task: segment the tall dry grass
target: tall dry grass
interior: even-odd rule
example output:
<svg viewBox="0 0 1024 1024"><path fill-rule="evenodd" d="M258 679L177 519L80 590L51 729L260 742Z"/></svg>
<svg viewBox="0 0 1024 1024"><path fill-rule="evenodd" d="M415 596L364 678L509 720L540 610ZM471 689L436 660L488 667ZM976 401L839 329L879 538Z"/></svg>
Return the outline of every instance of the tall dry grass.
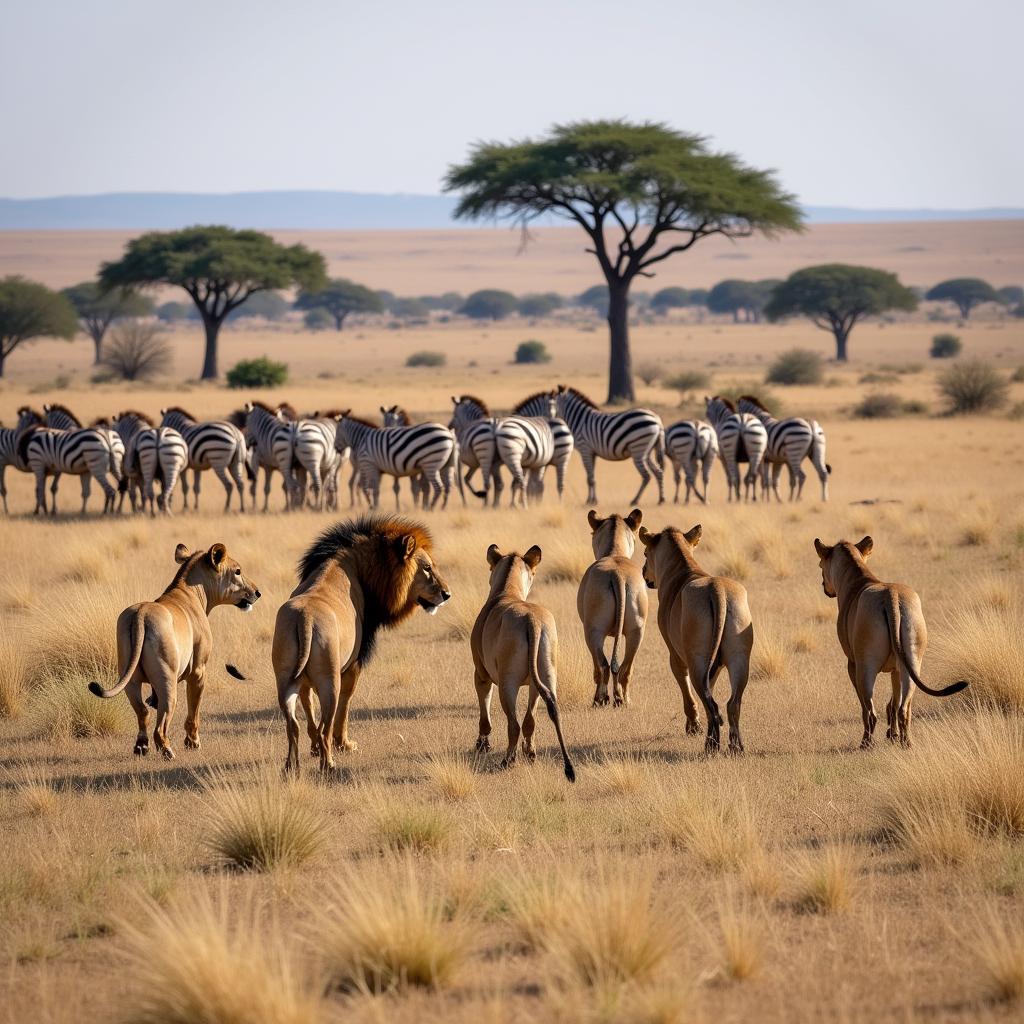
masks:
<svg viewBox="0 0 1024 1024"><path fill-rule="evenodd" d="M797 907L809 913L833 914L847 910L857 894L861 859L850 847L830 842L823 849L799 858L795 866L794 897Z"/></svg>
<svg viewBox="0 0 1024 1024"><path fill-rule="evenodd" d="M1018 915L1008 913L1006 909L989 901L978 913L973 927L969 930L965 944L965 956L973 960L976 970L985 984L987 996L997 1002L1016 1004L1024 1002L1024 929Z"/></svg>

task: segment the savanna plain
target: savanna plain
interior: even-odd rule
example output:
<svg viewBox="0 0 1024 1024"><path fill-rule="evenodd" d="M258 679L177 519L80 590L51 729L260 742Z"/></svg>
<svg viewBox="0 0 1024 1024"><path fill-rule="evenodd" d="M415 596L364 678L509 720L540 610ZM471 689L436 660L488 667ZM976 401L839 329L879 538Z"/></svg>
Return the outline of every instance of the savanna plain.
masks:
<svg viewBox="0 0 1024 1024"><path fill-rule="evenodd" d="M920 315L854 330L849 366L829 365L822 385L769 389L783 412L818 418L827 431L832 493L824 504L812 474L800 503L727 504L721 467L713 469L709 506L672 504L658 505L653 482L639 503L648 529L704 524L698 560L747 587L755 630L753 670L743 705L745 755L703 757L703 737L685 736L682 702L656 622L655 593L626 708L592 708L593 676L574 602L578 582L592 559L583 473L575 455L565 495L524 510L482 509L475 499L423 514L453 595L441 611L384 634L356 692L351 732L360 749L340 756L338 774L323 778L307 753L300 780L282 778L286 742L269 657L275 610L293 588L299 555L338 514L284 513L276 486L269 513L222 514L223 490L209 475L199 512L151 519L77 514L78 482L63 480L59 518L33 519L30 478L8 469L10 515L0 522L0 973L7 1021L271 1022L362 1021L807 1021L1020 1019L1024 984L1024 422L1006 415L943 417L928 345L937 328ZM17 406L61 400L82 417L181 404L200 417L225 414L249 397L290 401L301 410L347 406L364 415L399 402L417 419L449 419L452 394L477 393L497 410L560 380L602 399L607 338L599 321L369 327L312 335L285 326L229 328L222 359L263 352L291 363L293 383L277 392L245 394L183 381L200 364L198 331L175 332L177 385L89 385L86 343L41 343L17 352L0 395L0 419L12 423ZM176 542L199 548L221 540L264 593L249 616L222 607L211 615L215 647L198 752L182 748L183 695L171 730L179 759L133 758L134 718L126 700L97 701L85 684L116 679L114 623L122 607L158 595L172 578ZM489 543L507 550L544 549L531 597L552 609L559 629L558 696L579 782L564 779L551 722L539 715L537 761L499 770L500 753L473 754L478 722L468 633L487 592ZM813 540L858 539L873 536L875 573L918 589L930 630L923 678L933 686L967 678L966 692L940 701L917 693L911 749L890 746L880 725L874 750L860 751L861 715L835 634L836 604L824 595ZM699 323L684 318L640 324L632 333L636 362L709 372L713 390L763 390L764 365L794 345L828 354L828 337L809 326ZM1021 320L982 318L959 328L966 355L990 360L1007 378L1024 360ZM627 514L637 478L631 465L598 462L598 512ZM638 401L671 421L701 412L700 396L640 383ZM879 387L927 410L893 420L855 420L849 409ZM554 360L543 367L509 365L514 345L531 336L546 342ZM447 367L407 370L404 356L418 348L446 351ZM890 686L881 676L874 697L883 706ZM1009 409L1024 401L1019 383L1012 383ZM503 737L503 715L494 701L495 737ZM230 679L223 663L235 663L248 679Z"/></svg>

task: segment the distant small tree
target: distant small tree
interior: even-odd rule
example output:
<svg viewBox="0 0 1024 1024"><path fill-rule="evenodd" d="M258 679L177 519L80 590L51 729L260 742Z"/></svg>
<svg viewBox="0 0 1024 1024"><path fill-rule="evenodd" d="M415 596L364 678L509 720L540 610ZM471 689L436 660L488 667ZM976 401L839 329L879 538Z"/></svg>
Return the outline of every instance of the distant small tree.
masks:
<svg viewBox="0 0 1024 1024"><path fill-rule="evenodd" d="M452 312L458 310L464 303L464 297L458 293L449 291L439 295L426 295L418 298L429 310L435 310Z"/></svg>
<svg viewBox="0 0 1024 1024"><path fill-rule="evenodd" d="M931 358L951 358L959 355L962 350L962 342L957 335L950 333L941 333L933 336L930 351Z"/></svg>
<svg viewBox="0 0 1024 1024"><path fill-rule="evenodd" d="M936 285L926 293L926 299L933 301L951 301L958 307L961 317L965 320L969 319L971 311L979 304L999 301L998 295L991 285L979 278L960 278L943 281Z"/></svg>
<svg viewBox="0 0 1024 1024"><path fill-rule="evenodd" d="M440 367L446 365L446 355L442 352L428 350L424 350L413 353L406 358L406 367Z"/></svg>
<svg viewBox="0 0 1024 1024"><path fill-rule="evenodd" d="M240 361L227 372L226 380L229 387L234 389L245 388L271 388L281 386L288 378L288 364L275 361L263 356L256 358Z"/></svg>
<svg viewBox="0 0 1024 1024"><path fill-rule="evenodd" d="M665 313L670 309L683 308L691 305L689 289L681 287L667 287L656 292L651 298L650 305L657 313Z"/></svg>
<svg viewBox="0 0 1024 1024"><path fill-rule="evenodd" d="M156 308L155 312L157 317L163 322L172 323L191 320L199 320L199 315L193 303L171 301L162 304Z"/></svg>
<svg viewBox="0 0 1024 1024"><path fill-rule="evenodd" d="M1002 304L1008 306L1017 306L1024 303L1024 289L1020 286L1006 286L996 290L997 300Z"/></svg>
<svg viewBox="0 0 1024 1024"><path fill-rule="evenodd" d="M201 377L205 380L218 377L218 336L226 316L257 292L299 286L308 292L323 287L326 282L324 256L301 245L283 246L266 233L219 226L198 226L170 232L149 232L129 242L121 259L103 264L100 274L100 286L107 291L152 285L174 285L183 288L193 300L203 321L206 343Z"/></svg>
<svg viewBox="0 0 1024 1024"><path fill-rule="evenodd" d="M282 319L289 309L287 301L276 291L256 292L247 302L233 311L228 316L228 320L237 320L247 318L261 318L271 321L277 321Z"/></svg>
<svg viewBox="0 0 1024 1024"><path fill-rule="evenodd" d="M390 311L394 316L405 319L422 318L429 316L430 308L423 299L415 297L395 297L390 305Z"/></svg>
<svg viewBox="0 0 1024 1024"><path fill-rule="evenodd" d="M94 365L102 363L102 348L105 335L110 325L118 319L147 316L153 314L153 303L146 297L133 290L121 290L104 293L96 281L88 281L66 288L62 292L74 306L79 318L81 329L90 336L94 344Z"/></svg>
<svg viewBox="0 0 1024 1024"><path fill-rule="evenodd" d="M514 360L516 364L536 364L549 362L552 358L545 344L538 340L529 340L519 344L516 350Z"/></svg>
<svg viewBox="0 0 1024 1024"><path fill-rule="evenodd" d="M528 317L541 317L546 316L559 309L565 304L561 296L556 293L548 292L549 293L531 294L522 297L519 301L518 311L521 316Z"/></svg>
<svg viewBox="0 0 1024 1024"><path fill-rule="evenodd" d="M821 329L831 331L835 340L837 361L846 362L849 335L856 323L867 316L880 314L890 310L914 310L918 301L911 291L900 283L896 275L877 269L841 264L827 264L799 270L777 286L764 313L772 322L791 316L805 316Z"/></svg>
<svg viewBox="0 0 1024 1024"><path fill-rule="evenodd" d="M335 320L329 311L321 307L315 307L305 312L303 319L304 325L308 330L318 331L327 329L335 325Z"/></svg>
<svg viewBox="0 0 1024 1024"><path fill-rule="evenodd" d="M589 288L576 297L576 304L583 307L591 309L600 313L606 313L608 306L608 296L609 294L607 285L599 284Z"/></svg>
<svg viewBox="0 0 1024 1024"><path fill-rule="evenodd" d="M465 315L473 319L490 320L499 320L504 319L516 311L518 304L514 295L506 291L495 289L484 289L471 294L466 300L460 311Z"/></svg>
<svg viewBox="0 0 1024 1024"><path fill-rule="evenodd" d="M332 316L337 331L341 331L347 317L353 314L374 313L381 313L385 311L385 301L381 294L348 279L336 278L328 281L324 287L311 291L301 290L295 304L296 308L301 310L324 309Z"/></svg>
<svg viewBox="0 0 1024 1024"><path fill-rule="evenodd" d="M158 376L168 373L172 364L172 351L160 327L155 323L138 320L132 320L119 323L112 329L110 341L104 354L103 364L121 379L133 381Z"/></svg>
<svg viewBox="0 0 1024 1024"><path fill-rule="evenodd" d="M732 314L734 321L739 322L741 318L748 321L759 322L778 282L773 279L758 281L748 281L736 279L727 279L718 283L708 293L706 302L710 312L722 314Z"/></svg>
<svg viewBox="0 0 1024 1024"><path fill-rule="evenodd" d="M22 343L41 336L56 337L71 340L78 327L78 318L74 307L67 297L42 285L19 276L8 276L0 280L0 378L3 378L6 358Z"/></svg>

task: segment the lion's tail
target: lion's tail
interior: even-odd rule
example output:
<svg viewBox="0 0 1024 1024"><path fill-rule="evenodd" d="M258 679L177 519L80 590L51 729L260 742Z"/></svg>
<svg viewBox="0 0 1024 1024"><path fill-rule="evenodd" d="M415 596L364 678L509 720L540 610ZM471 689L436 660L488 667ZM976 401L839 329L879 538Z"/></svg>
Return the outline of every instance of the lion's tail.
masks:
<svg viewBox="0 0 1024 1024"><path fill-rule="evenodd" d="M544 702L549 716L553 722L563 759L564 774L571 783L576 781L575 771L565 745L561 727L559 711L554 693L541 679L539 674L538 663L540 640L540 630L531 619L528 624L530 649L529 656L529 662L532 681Z"/></svg>
<svg viewBox="0 0 1024 1024"><path fill-rule="evenodd" d="M727 609L727 599L718 580L711 580L710 596L713 625L713 640L704 683L705 693L710 692L710 681L713 668L720 651L726 623Z"/></svg>
<svg viewBox="0 0 1024 1024"><path fill-rule="evenodd" d="M617 656L619 641L624 628L625 608L626 600L625 581L617 572L611 581L611 587L616 605L615 630L611 654L610 667L612 675L617 676L621 667Z"/></svg>
<svg viewBox="0 0 1024 1024"><path fill-rule="evenodd" d="M303 615L303 631L299 637L299 656L295 670L292 677L296 681L304 672L310 656L312 645L313 622L309 615Z"/></svg>
<svg viewBox="0 0 1024 1024"><path fill-rule="evenodd" d="M961 691L969 685L967 681L961 680L940 689L933 689L924 683L907 657L901 636L902 619L898 595L891 589L887 589L888 605L884 610L892 648L896 654L899 662L904 667L916 686L931 696L940 697L948 696Z"/></svg>
<svg viewBox="0 0 1024 1024"><path fill-rule="evenodd" d="M96 696L102 698L111 698L121 693L128 684L138 667L143 651L145 632L145 626L144 615L137 611L133 625L132 651L127 666L115 685L109 689L104 689L99 682L93 681L88 684L89 691Z"/></svg>

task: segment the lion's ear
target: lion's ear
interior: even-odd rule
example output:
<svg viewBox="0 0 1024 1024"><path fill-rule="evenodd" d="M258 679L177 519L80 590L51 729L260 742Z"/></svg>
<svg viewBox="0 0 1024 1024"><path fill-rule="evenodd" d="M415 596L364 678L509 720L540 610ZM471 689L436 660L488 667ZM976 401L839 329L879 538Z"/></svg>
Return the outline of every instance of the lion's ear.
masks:
<svg viewBox="0 0 1024 1024"><path fill-rule="evenodd" d="M855 546L863 558L866 559L871 553L873 549L873 538L869 535L865 535Z"/></svg>
<svg viewBox="0 0 1024 1024"><path fill-rule="evenodd" d="M636 533L642 521L643 514L641 509L635 508L631 512L626 518L625 521L632 532Z"/></svg>
<svg viewBox="0 0 1024 1024"><path fill-rule="evenodd" d="M595 532L603 522L598 516L595 509L590 509L588 512L588 522L593 532Z"/></svg>
<svg viewBox="0 0 1024 1024"><path fill-rule="evenodd" d="M183 542L176 545L174 556L175 560L178 564L182 564L190 558L191 554L187 546Z"/></svg>
<svg viewBox="0 0 1024 1024"><path fill-rule="evenodd" d="M403 559L407 560L411 558L417 549L417 538L412 534L408 534L399 538L396 544L397 548Z"/></svg>
<svg viewBox="0 0 1024 1024"><path fill-rule="evenodd" d="M226 547L223 543L216 543L210 547L208 554L209 559L214 568L219 568L227 554Z"/></svg>
<svg viewBox="0 0 1024 1024"><path fill-rule="evenodd" d="M533 544L526 552L523 557L524 560L531 570L535 570L542 560L542 549L538 546Z"/></svg>
<svg viewBox="0 0 1024 1024"><path fill-rule="evenodd" d="M638 534L639 538L645 547L650 546L655 540L657 535L653 534L645 527L641 525Z"/></svg>
<svg viewBox="0 0 1024 1024"><path fill-rule="evenodd" d="M831 546L824 545L819 538L814 538L814 546L819 558L824 559L828 558L833 550Z"/></svg>
<svg viewBox="0 0 1024 1024"><path fill-rule="evenodd" d="M693 547L698 546L702 537L702 524L697 524L684 534L684 537L689 544Z"/></svg>
<svg viewBox="0 0 1024 1024"><path fill-rule="evenodd" d="M497 544L492 543L488 548L486 554L487 560L491 568L497 565L503 556L498 547Z"/></svg>

